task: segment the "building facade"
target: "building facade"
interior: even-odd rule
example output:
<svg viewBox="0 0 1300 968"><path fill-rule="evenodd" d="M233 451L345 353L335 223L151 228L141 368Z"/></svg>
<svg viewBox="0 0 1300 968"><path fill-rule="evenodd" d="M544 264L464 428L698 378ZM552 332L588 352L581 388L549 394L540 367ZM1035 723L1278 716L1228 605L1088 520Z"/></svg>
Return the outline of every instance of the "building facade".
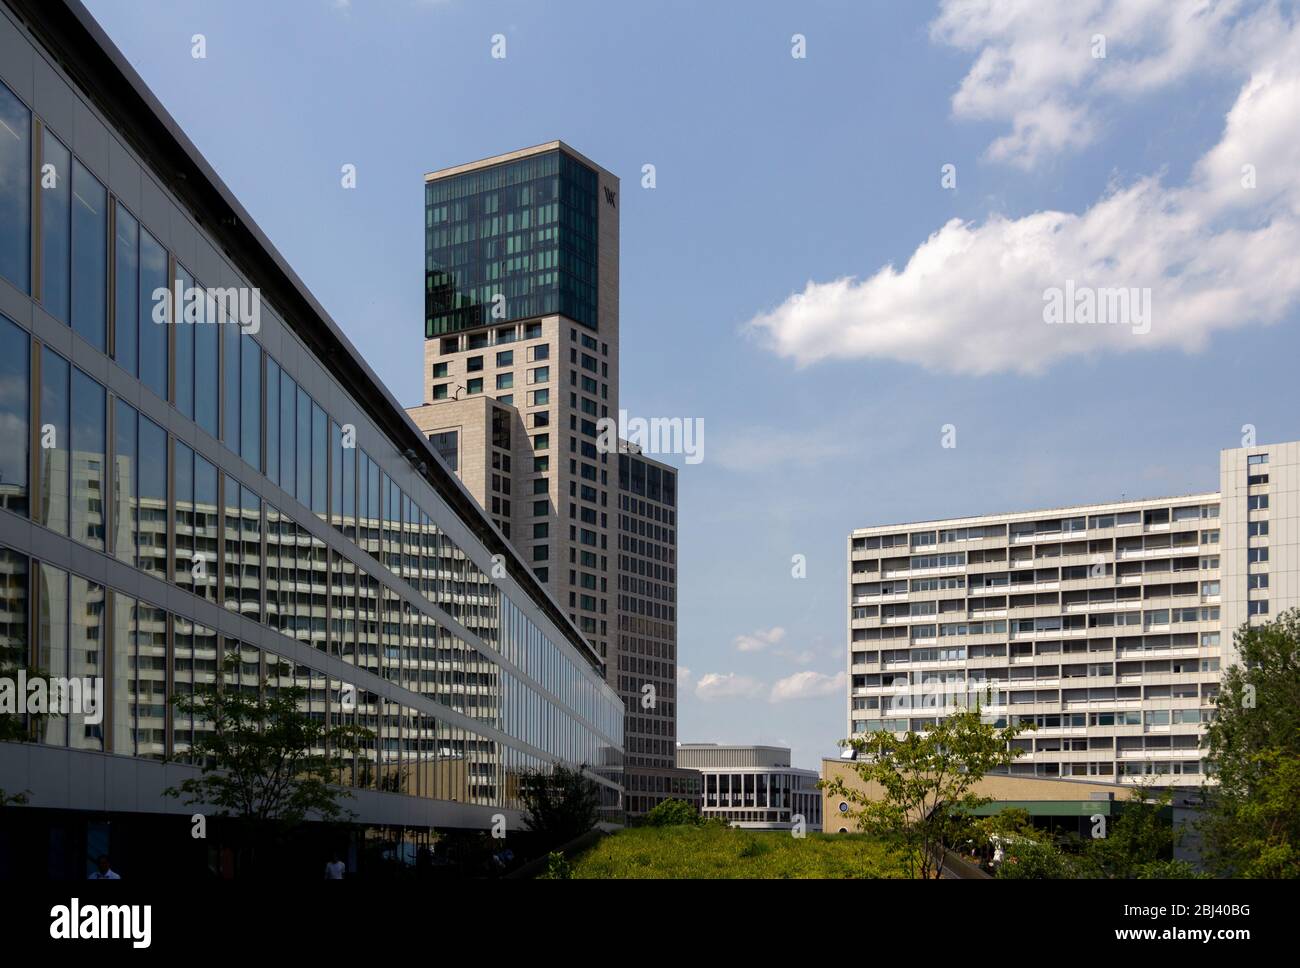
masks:
<svg viewBox="0 0 1300 968"><path fill-rule="evenodd" d="M1027 723L1037 727L1013 742L1022 754L1008 769L1015 776L1091 778L1122 783L1200 785L1207 768L1200 743L1224 670L1233 660L1233 632L1300 603L1300 443L1229 449L1220 455L1220 490L1201 494L873 527L854 531L849 539L848 735L881 730L920 730L951 711L977 703L1000 723Z"/></svg>
<svg viewBox="0 0 1300 968"><path fill-rule="evenodd" d="M604 663L535 573L496 528L80 4L5 0L0 6L0 589L0 666L103 681L103 714L50 716L21 743L0 743L0 789L29 792L31 809L114 816L192 812L161 791L196 773L188 751L209 724L183 718L172 697L218 681L249 688L304 687L306 712L326 722L364 726L370 735L343 773L359 823L489 829L498 813L519 822L519 776L555 763L586 764L612 811L622 800L623 706L604 678ZM204 298L163 298L177 287L207 291ZM247 303L253 314L213 311Z"/></svg>
<svg viewBox="0 0 1300 968"><path fill-rule="evenodd" d="M802 821L804 830L817 831L822 829L822 792L818 789L818 772L791 767L791 749L782 747L725 745L701 743L678 745L676 757L678 768L697 771L702 777L702 813L705 818L720 818L734 826L750 829L792 829Z"/></svg>
<svg viewBox="0 0 1300 968"><path fill-rule="evenodd" d="M675 774L676 712L676 470L640 454L604 452L598 422L619 414L619 179L564 143L556 141L429 173L425 181L425 402L409 415L605 661L607 678L626 706L628 812L638 814L689 786L693 777Z"/></svg>

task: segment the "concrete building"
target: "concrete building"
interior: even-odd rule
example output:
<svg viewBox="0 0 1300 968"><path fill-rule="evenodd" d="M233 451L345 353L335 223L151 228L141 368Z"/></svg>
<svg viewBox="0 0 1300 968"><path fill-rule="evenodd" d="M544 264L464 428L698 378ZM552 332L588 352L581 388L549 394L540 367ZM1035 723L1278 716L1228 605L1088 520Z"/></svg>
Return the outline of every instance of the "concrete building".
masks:
<svg viewBox="0 0 1300 968"><path fill-rule="evenodd" d="M0 837L0 870L29 843L61 845L59 876L82 876L90 847L124 853L116 837L152 845L168 815L183 824L193 809L161 792L196 773L189 750L206 725L185 719L170 700L205 683L304 687L307 711L327 722L365 726L372 734L344 771L359 824L489 830L498 813L519 824L519 776L555 763L586 764L608 810L622 812L623 703L604 680L604 661L529 561L522 558L432 447L79 2L2 0L0 9L0 475L0 665L100 680L106 688L102 719L79 712L28 724L30 743L0 743L0 789L31 792L29 806L6 808L6 839ZM161 303L152 294L175 286L222 288L257 301L255 322ZM141 871L145 847L120 859ZM238 657L238 672L222 672L226 656ZM607 553L600 537L578 545ZM547 501L569 497L548 484Z"/></svg>
<svg viewBox="0 0 1300 968"><path fill-rule="evenodd" d="M791 749L782 747L730 745L699 743L678 745L676 766L700 772L703 778L702 814L707 818L720 818L735 826L751 829L791 829L801 817L807 831L822 830L822 792L817 788L818 774L814 771L794 768L790 765Z"/></svg>
<svg viewBox="0 0 1300 968"><path fill-rule="evenodd" d="M849 536L848 735L883 729L916 730L975 700L999 722L1036 724L1037 729L1014 741L1023 754L1008 770L1014 776L1091 778L1122 783L1200 785L1206 769L1200 742L1225 667L1233 661L1233 630L1300 604L1300 443L1228 449L1220 455L1220 489L1216 492L864 528Z"/></svg>
<svg viewBox="0 0 1300 968"><path fill-rule="evenodd" d="M430 173L425 180L426 316L424 403L407 412L506 538L510 540L605 661L607 678L627 707L629 813L639 814L699 779L675 772L676 714L676 470L622 446L623 454L601 452L598 422L619 413L619 179L562 142L555 141Z"/></svg>

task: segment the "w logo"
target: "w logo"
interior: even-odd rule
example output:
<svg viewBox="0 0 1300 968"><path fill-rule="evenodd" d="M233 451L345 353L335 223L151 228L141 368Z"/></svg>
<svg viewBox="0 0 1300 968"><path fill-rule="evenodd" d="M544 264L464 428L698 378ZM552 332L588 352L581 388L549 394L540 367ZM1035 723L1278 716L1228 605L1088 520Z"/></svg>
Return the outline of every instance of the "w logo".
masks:
<svg viewBox="0 0 1300 968"><path fill-rule="evenodd" d="M616 207L615 198L616 200L616 193L608 187L603 188L605 199L607 204L613 207Z"/></svg>

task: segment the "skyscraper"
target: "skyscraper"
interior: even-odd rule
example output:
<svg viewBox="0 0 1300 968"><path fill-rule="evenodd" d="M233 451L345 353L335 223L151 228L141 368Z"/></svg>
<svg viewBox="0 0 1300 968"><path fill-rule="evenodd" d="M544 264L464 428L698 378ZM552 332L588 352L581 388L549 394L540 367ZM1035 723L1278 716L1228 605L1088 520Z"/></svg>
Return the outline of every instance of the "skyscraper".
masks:
<svg viewBox="0 0 1300 968"><path fill-rule="evenodd" d="M626 697L628 723L638 729L640 752L627 763L655 773L628 782L632 812L639 812L683 785L673 764L676 732L676 470L644 456L601 452L599 421L619 414L619 179L562 142L552 142L429 173L425 179L425 305L424 404L407 412L606 663L607 681ZM620 460L626 465L626 479L620 487Z"/></svg>

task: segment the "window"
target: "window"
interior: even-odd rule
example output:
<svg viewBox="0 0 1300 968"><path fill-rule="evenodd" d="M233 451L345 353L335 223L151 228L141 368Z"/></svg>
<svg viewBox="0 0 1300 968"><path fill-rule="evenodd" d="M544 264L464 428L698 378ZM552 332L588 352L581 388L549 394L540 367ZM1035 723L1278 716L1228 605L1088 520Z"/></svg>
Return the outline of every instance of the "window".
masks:
<svg viewBox="0 0 1300 968"><path fill-rule="evenodd" d="M75 367L72 371L71 424L71 536L94 549L103 550L105 541L104 518L106 499L106 431L105 427L106 405L104 387Z"/></svg>
<svg viewBox="0 0 1300 968"><path fill-rule="evenodd" d="M194 308L188 299L184 299L181 304L172 306L172 330L175 337L175 351L176 369L174 385L174 404L180 412L191 419L195 417L194 398L195 333L198 326ZM186 269L177 263L176 270L176 280L180 286L182 294L188 293L196 284Z"/></svg>
<svg viewBox="0 0 1300 968"><path fill-rule="evenodd" d="M140 306L139 295L139 225L135 218L118 204L115 218L114 301L115 336L113 358L132 375L138 375L138 361L137 332Z"/></svg>
<svg viewBox="0 0 1300 968"><path fill-rule="evenodd" d="M448 384L444 384L433 385L431 395L431 399L435 401L448 399Z"/></svg>
<svg viewBox="0 0 1300 968"><path fill-rule="evenodd" d="M530 414L533 428L539 428L549 426L549 411L539 411Z"/></svg>
<svg viewBox="0 0 1300 968"><path fill-rule="evenodd" d="M536 522L533 526L533 539L546 539L548 536L549 526L547 522Z"/></svg>
<svg viewBox="0 0 1300 968"><path fill-rule="evenodd" d="M513 394L501 394L496 399L500 402L509 405L513 405Z"/></svg>
<svg viewBox="0 0 1300 968"><path fill-rule="evenodd" d="M1257 615L1266 615L1269 611L1269 605L1267 600L1252 600L1248 602L1248 614L1252 616Z"/></svg>
<svg viewBox="0 0 1300 968"><path fill-rule="evenodd" d="M41 502L36 515L38 522L61 534L68 534L69 412L70 370L68 362L46 346L42 352L41 369L41 389L39 418L41 426L40 470L42 486Z"/></svg>
<svg viewBox="0 0 1300 968"><path fill-rule="evenodd" d="M27 332L6 318L0 316L0 508L23 515L28 511L28 465L30 451L29 398L30 372L29 354L30 340ZM4 109L3 100L0 96L0 110ZM0 113L0 122L6 120ZM0 87L0 95L6 92Z"/></svg>
<svg viewBox="0 0 1300 968"><path fill-rule="evenodd" d="M467 358L467 372L478 372L483 370L483 358L481 355Z"/></svg>
<svg viewBox="0 0 1300 968"><path fill-rule="evenodd" d="M501 351L496 354L496 365L498 368L503 367L508 367L513 365L513 350L509 351Z"/></svg>
<svg viewBox="0 0 1300 968"><path fill-rule="evenodd" d="M25 293L30 293L31 271L30 259L31 209L31 115L25 105L0 83L0 135L0 187L0 274Z"/></svg>
<svg viewBox="0 0 1300 968"><path fill-rule="evenodd" d="M1248 589L1267 589L1269 586L1269 575L1266 573L1250 574L1247 576L1248 582Z"/></svg>
<svg viewBox="0 0 1300 968"><path fill-rule="evenodd" d="M432 369L432 377L436 379L439 378L445 378L448 376L449 368L449 364L445 362L433 364Z"/></svg>
<svg viewBox="0 0 1300 968"><path fill-rule="evenodd" d="M70 300L70 216L71 154L46 127L43 139L42 166L50 166L49 175L41 177L42 273L42 304L49 313L64 322L69 322Z"/></svg>
<svg viewBox="0 0 1300 968"><path fill-rule="evenodd" d="M1264 494L1262 495L1254 495L1248 497L1248 510L1252 511L1261 510L1269 509L1269 495Z"/></svg>
<svg viewBox="0 0 1300 968"><path fill-rule="evenodd" d="M78 161L73 160L72 177L72 251L74 261L72 279L72 324L75 331L101 352L107 351L107 193L103 185Z"/></svg>
<svg viewBox="0 0 1300 968"><path fill-rule="evenodd" d="M513 373L510 372L496 374L496 389L511 389L513 386Z"/></svg>
<svg viewBox="0 0 1300 968"><path fill-rule="evenodd" d="M534 391L529 391L527 399L528 401L528 406L539 406L548 405L550 401L549 393L549 389L542 389Z"/></svg>
<svg viewBox="0 0 1300 968"><path fill-rule="evenodd" d="M534 456L533 461L533 471L543 473L549 470L549 456Z"/></svg>
<svg viewBox="0 0 1300 968"><path fill-rule="evenodd" d="M1269 455L1265 453L1265 454L1248 455L1248 466L1256 466L1268 464L1269 460Z"/></svg>
<svg viewBox="0 0 1300 968"><path fill-rule="evenodd" d="M153 293L168 290L168 258L166 250L146 231L140 228L139 324L138 329L139 379L161 399L167 399L168 373L168 339L171 328L162 312L163 304L155 302ZM130 324L126 319L118 322L119 328ZM160 313L161 322L155 321L155 310Z"/></svg>
<svg viewBox="0 0 1300 968"><path fill-rule="evenodd" d="M480 394L483 390L483 378L475 378L467 381L466 391L468 395Z"/></svg>
<svg viewBox="0 0 1300 968"><path fill-rule="evenodd" d="M549 448L549 434L538 434L533 437L534 450L545 450Z"/></svg>
<svg viewBox="0 0 1300 968"><path fill-rule="evenodd" d="M453 472L458 472L458 431L447 431L428 435L430 443L441 458Z"/></svg>
<svg viewBox="0 0 1300 968"><path fill-rule="evenodd" d="M528 371L528 384L544 383L549 381L549 367L538 367Z"/></svg>
<svg viewBox="0 0 1300 968"><path fill-rule="evenodd" d="M548 546L544 544L533 546L532 553L532 561L546 561L548 558Z"/></svg>
<svg viewBox="0 0 1300 968"><path fill-rule="evenodd" d="M261 459L262 389L262 361L261 348L251 336L235 327L230 327L239 332L240 378L239 384L240 412L239 451L244 461L259 470Z"/></svg>
<svg viewBox="0 0 1300 968"><path fill-rule="evenodd" d="M549 344L542 343L529 348L529 362L537 362L544 361L549 359Z"/></svg>
<svg viewBox="0 0 1300 968"><path fill-rule="evenodd" d="M1269 549L1265 547L1253 548L1248 549L1248 563L1260 563L1269 561Z"/></svg>
<svg viewBox="0 0 1300 968"><path fill-rule="evenodd" d="M1248 523L1248 537L1254 537L1267 536L1269 532L1269 521L1254 521Z"/></svg>
<svg viewBox="0 0 1300 968"><path fill-rule="evenodd" d="M533 339L540 338L542 334L542 327L540 322L534 322L525 324L524 339Z"/></svg>

